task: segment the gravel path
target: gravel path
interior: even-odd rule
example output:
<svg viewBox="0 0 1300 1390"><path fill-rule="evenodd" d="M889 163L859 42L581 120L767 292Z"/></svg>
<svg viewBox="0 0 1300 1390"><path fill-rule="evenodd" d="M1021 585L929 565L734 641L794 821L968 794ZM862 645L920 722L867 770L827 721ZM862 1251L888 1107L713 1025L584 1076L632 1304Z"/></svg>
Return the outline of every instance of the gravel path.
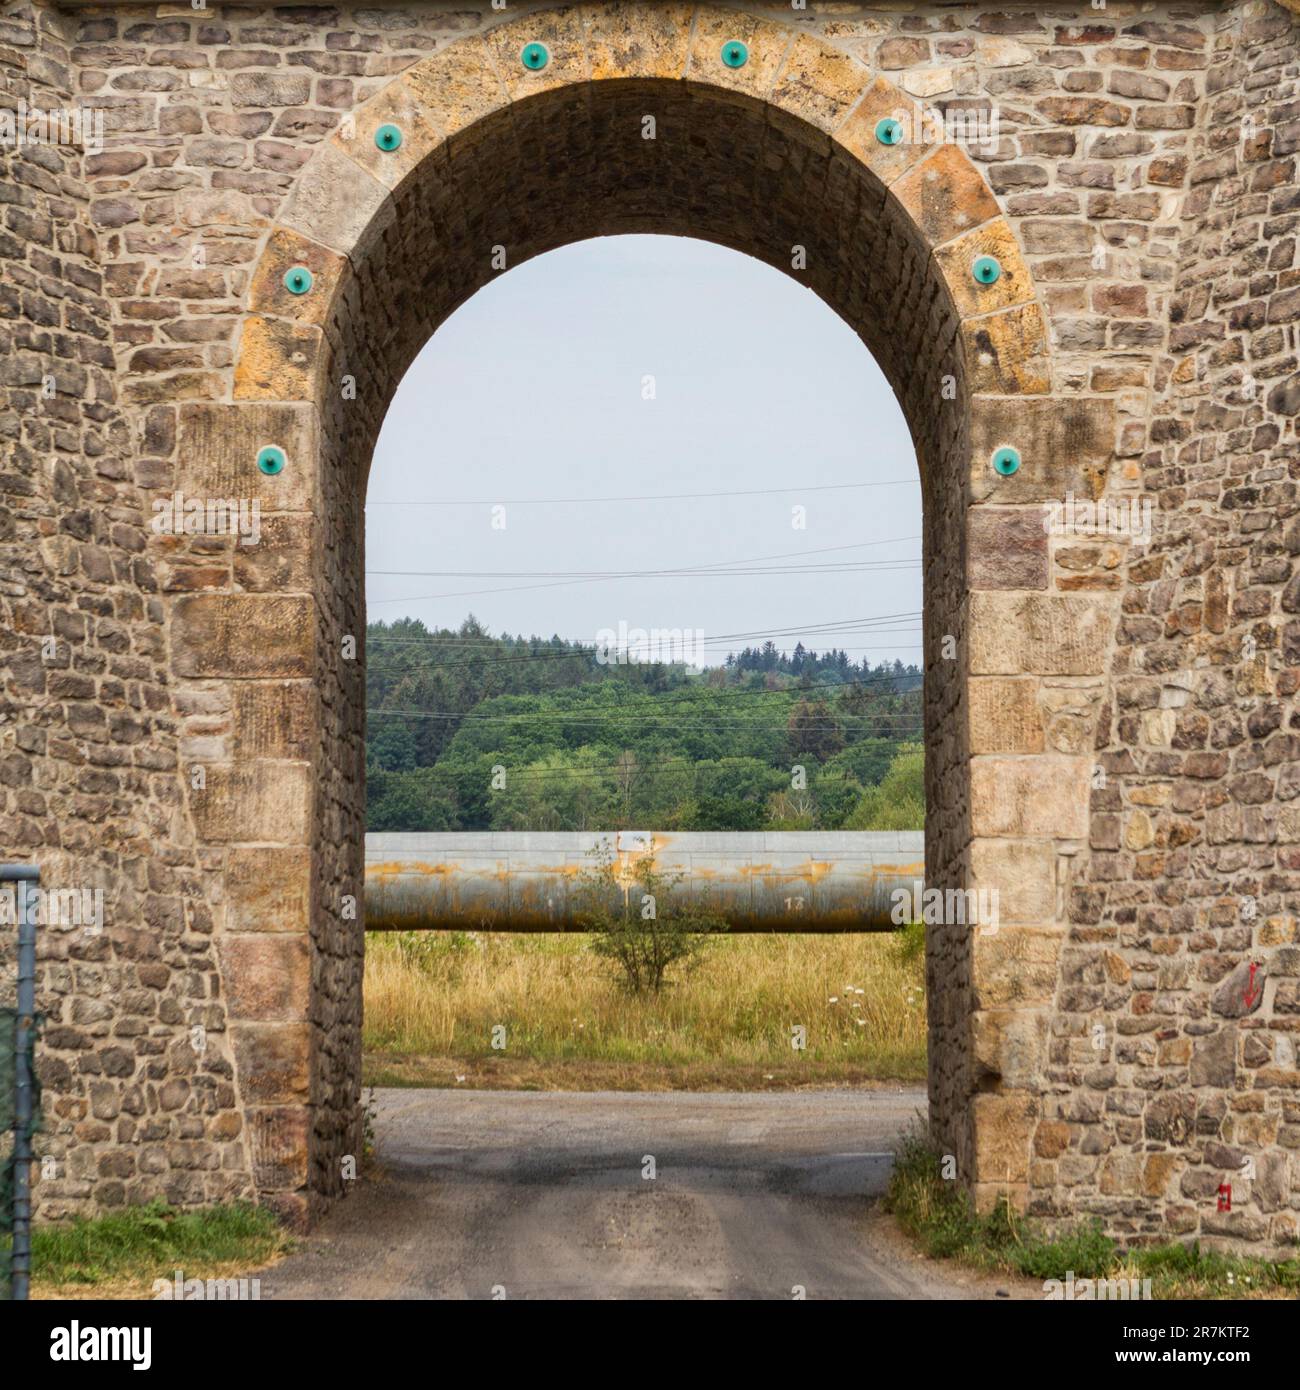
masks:
<svg viewBox="0 0 1300 1390"><path fill-rule="evenodd" d="M292 1256L262 1275L262 1298L584 1298L792 1298L800 1288L808 1298L932 1299L993 1296L994 1284L916 1259L871 1205L888 1181L891 1148L925 1108L923 1091L884 1088L772 1093L584 1093L412 1090L377 1091L377 1165Z"/></svg>

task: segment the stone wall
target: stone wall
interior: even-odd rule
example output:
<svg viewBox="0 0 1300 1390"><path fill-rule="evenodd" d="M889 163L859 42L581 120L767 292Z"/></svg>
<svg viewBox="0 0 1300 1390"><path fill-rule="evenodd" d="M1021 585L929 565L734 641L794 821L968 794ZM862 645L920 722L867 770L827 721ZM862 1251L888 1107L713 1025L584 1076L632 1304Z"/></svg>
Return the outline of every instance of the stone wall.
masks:
<svg viewBox="0 0 1300 1390"><path fill-rule="evenodd" d="M1293 1250L1300 1204L1300 1118L1295 1049L1300 1022L1300 962L1295 923L1300 894L1300 731L1296 700L1300 655L1300 525L1297 521L1300 277L1295 254L1300 205L1295 156L1300 146L1300 49L1294 19L1276 7L1247 6L1213 17L1203 43L1186 42L1181 62L1196 77L1197 119L1183 151L1160 160L1160 184L1180 189L1175 262L1161 255L1160 296L1132 326L1133 360L1115 364L1127 389L1144 388L1153 418L1134 420L1128 458L1158 509L1154 544L1123 573L1123 616L1096 744L1106 783L1093 791L1089 870L1073 891L1071 940L1062 955L1048 1082L1061 1093L1036 1141L1033 1180L1040 1209L1094 1211L1120 1232L1231 1237ZM1219 1188L1231 1184L1231 1211L1220 1211Z"/></svg>
<svg viewBox="0 0 1300 1390"><path fill-rule="evenodd" d="M0 146L0 433L4 458L0 486L0 858L39 861L46 889L102 892L102 910L42 931L38 980L45 1123L38 1150L54 1170L40 1185L41 1211L50 1217L159 1196L184 1205L251 1192L213 940L219 880L198 850L183 808L177 730L187 711L168 676L164 606L148 531L149 451L167 447L165 419L131 420L122 406L120 285L92 212L83 151L64 145ZM15 8L0 19L0 76L6 108L66 109L84 85L74 49L81 20L42 9ZM12 988L13 927L0 926L6 991Z"/></svg>
<svg viewBox="0 0 1300 1390"><path fill-rule="evenodd" d="M1287 1249L1297 1210L1295 877L1296 477L1296 19L1274 5L930 6L510 6L465 4L102 9L17 22L9 86L73 93L107 110L106 149L27 154L0 249L17 267L17 297L1 301L8 432L22 447L5 475L6 636L0 849L111 888L103 936L49 935L44 984L52 1126L42 1143L65 1164L40 1190L50 1212L153 1195L196 1201L251 1187L298 1219L337 1192L359 1139L360 852L362 701L362 505L370 451L397 380L433 330L497 269L580 237L629 230L705 235L797 274L856 328L896 387L917 441L925 503L929 878L1000 889L996 929L936 928L927 961L935 1132L982 1203L1003 1195L1053 1218L1096 1212L1125 1236L1185 1232ZM235 489L263 500L263 542L149 534L154 499ZM989 146L881 149L873 121L909 99L999 114ZM1046 533L1043 509L1067 495L1154 502L1152 544ZM31 355L86 369L48 402L33 394ZM552 52L541 75L518 67L519 35L532 23ZM287 447L285 475L261 478L248 463L267 442ZM992 291L970 281L973 254L996 254L1005 274ZM1234 1183L1233 1212L1218 1212L1218 1184L1248 1156L1259 1176ZM990 472L991 450L1014 441L1025 463L1012 479ZM281 277L295 263L311 267L317 287L291 303ZM723 69L717 50L733 37L751 45L745 68ZM67 669L39 657L48 634L73 641ZM372 142L381 119L405 130L394 156Z"/></svg>

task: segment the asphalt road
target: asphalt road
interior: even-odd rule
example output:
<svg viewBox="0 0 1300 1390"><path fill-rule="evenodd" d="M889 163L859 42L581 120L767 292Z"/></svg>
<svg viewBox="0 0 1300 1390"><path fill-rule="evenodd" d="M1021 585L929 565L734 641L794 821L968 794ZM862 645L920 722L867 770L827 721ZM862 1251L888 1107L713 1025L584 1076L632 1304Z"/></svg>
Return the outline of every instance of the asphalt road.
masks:
<svg viewBox="0 0 1300 1390"><path fill-rule="evenodd" d="M882 1089L776 1093L568 1093L424 1090L378 1091L377 1166L291 1256L262 1275L262 1298L492 1299L752 1298L847 1298L912 1299L988 1297L994 1292L914 1259L868 1200L885 1190L892 1147L925 1108L920 1090Z"/></svg>

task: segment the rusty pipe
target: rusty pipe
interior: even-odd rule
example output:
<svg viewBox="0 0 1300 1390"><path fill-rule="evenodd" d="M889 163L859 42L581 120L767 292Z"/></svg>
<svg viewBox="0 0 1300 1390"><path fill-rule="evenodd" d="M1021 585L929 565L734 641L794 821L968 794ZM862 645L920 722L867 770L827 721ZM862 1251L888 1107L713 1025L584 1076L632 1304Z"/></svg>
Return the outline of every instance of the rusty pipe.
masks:
<svg viewBox="0 0 1300 1390"><path fill-rule="evenodd" d="M608 847L621 882L632 885L635 865L648 854L654 855L656 871L679 882L672 891L722 914L734 932L844 933L892 930L891 910L895 888L914 890L924 870L924 832L509 832L387 833L366 835L365 922L367 930L477 930L557 932L583 929L574 920L578 879L596 865L595 850Z"/></svg>

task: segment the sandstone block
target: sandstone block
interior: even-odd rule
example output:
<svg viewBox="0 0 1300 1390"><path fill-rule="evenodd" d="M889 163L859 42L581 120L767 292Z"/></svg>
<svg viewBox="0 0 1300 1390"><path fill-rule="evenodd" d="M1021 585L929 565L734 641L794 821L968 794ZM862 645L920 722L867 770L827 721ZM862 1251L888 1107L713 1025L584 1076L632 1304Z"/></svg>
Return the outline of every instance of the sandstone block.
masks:
<svg viewBox="0 0 1300 1390"><path fill-rule="evenodd" d="M305 844L309 839L312 824L313 786L309 764L258 762L245 765L212 764L205 769L205 786L189 788L189 803L198 836L209 844L233 844L240 843Z"/></svg>
<svg viewBox="0 0 1300 1390"><path fill-rule="evenodd" d="M971 429L971 499L976 502L1023 503L1053 501L1063 504L1071 493L1078 501L1096 500L1104 491L1114 445L1114 403L1108 398L1087 398L1068 400L977 397L972 400ZM1021 459L1019 470L1010 476L999 475L990 464L995 451L1006 444L1017 448Z"/></svg>
<svg viewBox="0 0 1300 1390"><path fill-rule="evenodd" d="M1044 724L1038 701L1039 683L1036 678L972 677L968 685L969 747L972 754L1007 753L1038 753L1044 749Z"/></svg>
<svg viewBox="0 0 1300 1390"><path fill-rule="evenodd" d="M253 847L232 847L227 853L225 882L227 895L226 930L233 933L266 932L303 932L308 930L311 899L311 852L307 847L257 846Z"/></svg>
<svg viewBox="0 0 1300 1390"><path fill-rule="evenodd" d="M175 485L188 496L258 499L263 512L310 511L314 501L317 472L318 425L315 409L309 405L229 404L192 403L181 406ZM257 455L265 444L282 447L288 460L285 469L274 477L263 474L257 466Z"/></svg>
<svg viewBox="0 0 1300 1390"><path fill-rule="evenodd" d="M293 1022L307 1017L310 1005L311 956L309 939L305 933L266 933L255 935L225 936L220 942L220 954L231 1019L262 1022Z"/></svg>
<svg viewBox="0 0 1300 1390"><path fill-rule="evenodd" d="M302 1104L310 1099L309 1057L310 1053L310 1024L304 1023L276 1024L239 1023L232 1030L237 1073L244 1097L252 1106Z"/></svg>
<svg viewBox="0 0 1300 1390"><path fill-rule="evenodd" d="M199 594L180 597L173 604L171 630L173 671L179 676L244 678L306 677L314 673L315 629L315 602L308 596Z"/></svg>
<svg viewBox="0 0 1300 1390"><path fill-rule="evenodd" d="M978 756L971 759L971 827L973 835L1086 839L1092 763L1088 759L1045 756L1021 758Z"/></svg>
<svg viewBox="0 0 1300 1390"><path fill-rule="evenodd" d="M970 670L972 675L1101 675L1107 668L1113 620L1109 599L1089 596L1028 595L976 590L970 594Z"/></svg>
<svg viewBox="0 0 1300 1390"><path fill-rule="evenodd" d="M394 214L387 188L352 158L332 143L320 144L298 178L293 194L280 219L286 227L340 254L356 259L365 254L393 220Z"/></svg>

